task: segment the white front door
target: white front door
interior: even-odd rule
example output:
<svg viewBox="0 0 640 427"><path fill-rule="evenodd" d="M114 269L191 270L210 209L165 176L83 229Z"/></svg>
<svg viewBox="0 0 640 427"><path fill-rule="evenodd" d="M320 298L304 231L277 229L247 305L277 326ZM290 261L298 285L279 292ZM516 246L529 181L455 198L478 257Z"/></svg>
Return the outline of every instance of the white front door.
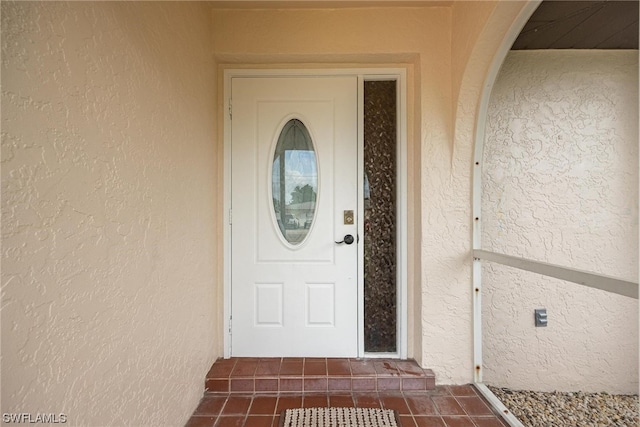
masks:
<svg viewBox="0 0 640 427"><path fill-rule="evenodd" d="M356 357L358 350L358 242L337 244L350 234L357 241L357 76L338 76L334 77L236 77L232 78L231 191L231 355L263 357Z"/></svg>

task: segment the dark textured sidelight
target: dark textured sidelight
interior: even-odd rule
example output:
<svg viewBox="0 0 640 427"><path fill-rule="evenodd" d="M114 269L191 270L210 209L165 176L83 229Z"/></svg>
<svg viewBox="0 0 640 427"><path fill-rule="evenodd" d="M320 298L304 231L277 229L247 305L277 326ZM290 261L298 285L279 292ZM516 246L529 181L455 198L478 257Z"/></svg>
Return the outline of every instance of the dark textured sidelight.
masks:
<svg viewBox="0 0 640 427"><path fill-rule="evenodd" d="M396 352L397 332L396 267L396 148L397 144L396 93L396 81L366 81L364 93L364 170L365 174L364 203L365 210L364 233L364 285L365 309L364 334L365 352Z"/></svg>

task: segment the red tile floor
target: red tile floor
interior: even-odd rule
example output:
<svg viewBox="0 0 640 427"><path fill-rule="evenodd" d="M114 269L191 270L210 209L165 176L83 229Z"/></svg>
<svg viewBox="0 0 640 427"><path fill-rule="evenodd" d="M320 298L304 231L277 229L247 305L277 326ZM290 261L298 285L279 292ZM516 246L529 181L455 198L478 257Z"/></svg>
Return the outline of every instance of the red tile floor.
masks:
<svg viewBox="0 0 640 427"><path fill-rule="evenodd" d="M432 372L420 368L415 362L384 359L237 359L217 360L207 375L205 394L186 426L195 427L278 427L280 413L287 408L314 407L376 407L397 410L402 427L448 426L453 427L502 427L506 426L471 385L435 386Z"/></svg>

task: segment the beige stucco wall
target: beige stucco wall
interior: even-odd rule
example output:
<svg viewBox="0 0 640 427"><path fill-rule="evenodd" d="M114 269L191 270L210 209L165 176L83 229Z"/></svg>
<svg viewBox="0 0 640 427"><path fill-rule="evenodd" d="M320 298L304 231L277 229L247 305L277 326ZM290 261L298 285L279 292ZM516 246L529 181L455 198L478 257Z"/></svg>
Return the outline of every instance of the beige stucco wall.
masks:
<svg viewBox="0 0 640 427"><path fill-rule="evenodd" d="M67 414L69 425L183 425L202 395L205 372L218 354L215 293L216 262L215 85L210 47L210 8L200 3L2 2L2 412Z"/></svg>
<svg viewBox="0 0 640 427"><path fill-rule="evenodd" d="M482 171L483 187L482 211L483 223L483 248L494 251L607 275L638 282L638 51L519 51L510 53L501 70L492 93L489 109ZM483 271L484 294L483 309L485 380L489 384L524 389L630 393L638 391L638 300L492 264L485 264ZM533 313L535 308L548 308L549 324L546 328L534 328Z"/></svg>
<svg viewBox="0 0 640 427"><path fill-rule="evenodd" d="M531 12L526 2L456 2L453 9L452 76L453 119L452 140L447 143L432 144L423 155L423 205L430 205L430 216L423 216L423 240L428 243L423 251L422 269L430 272L423 287L425 320L423 324L425 339L425 350L434 352L432 359L446 361L442 368L445 380L457 383L474 382L473 347L473 323L471 263L472 223L472 193L471 188L476 129L483 117L478 116L484 89L489 81L490 68L501 62L500 52L504 44L510 45Z"/></svg>
<svg viewBox="0 0 640 427"><path fill-rule="evenodd" d="M477 49L478 39L482 33L488 20L495 9L497 2L493 1L476 1L472 2L466 1L464 2L454 2L452 5L452 47L451 51L452 61L452 117L455 117L461 90L463 90L463 80L466 73L473 72L480 76L484 75L483 70L471 70L472 67L466 68L473 55L474 49ZM490 63L487 60L485 67Z"/></svg>

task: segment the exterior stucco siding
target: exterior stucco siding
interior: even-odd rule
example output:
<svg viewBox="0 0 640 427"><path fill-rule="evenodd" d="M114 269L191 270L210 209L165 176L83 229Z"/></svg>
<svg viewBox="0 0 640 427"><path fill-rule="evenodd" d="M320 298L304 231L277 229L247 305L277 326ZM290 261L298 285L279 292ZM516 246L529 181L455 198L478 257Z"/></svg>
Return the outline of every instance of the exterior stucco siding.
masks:
<svg viewBox="0 0 640 427"><path fill-rule="evenodd" d="M2 413L66 413L69 425L183 425L202 395L204 375L216 355L215 283L216 269L215 200L215 85L210 48L210 16L208 7L198 3L2 2Z"/></svg>
<svg viewBox="0 0 640 427"><path fill-rule="evenodd" d="M638 51L519 51L509 53L496 82L490 102L482 168L482 240L484 249L636 281L638 271ZM522 389L625 392L638 392L638 304L636 300L488 263L483 268L483 344L486 383ZM534 308L548 308L549 327L534 328L533 313Z"/></svg>

